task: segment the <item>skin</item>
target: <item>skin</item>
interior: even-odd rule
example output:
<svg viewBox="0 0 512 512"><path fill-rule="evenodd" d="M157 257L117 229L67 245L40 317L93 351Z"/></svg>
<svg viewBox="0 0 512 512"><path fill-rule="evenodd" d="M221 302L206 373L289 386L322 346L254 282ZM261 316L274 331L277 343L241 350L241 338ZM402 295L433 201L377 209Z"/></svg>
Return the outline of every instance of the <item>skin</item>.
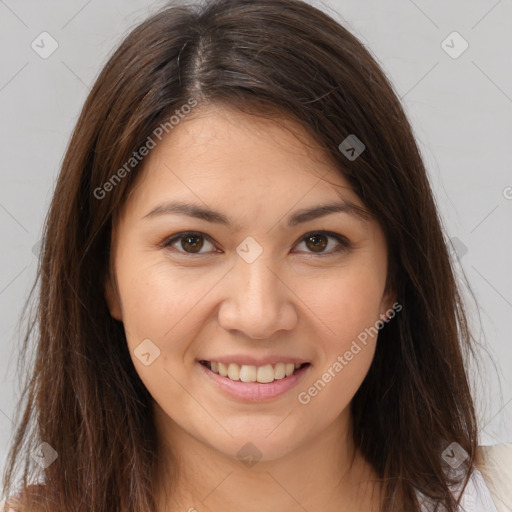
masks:
<svg viewBox="0 0 512 512"><path fill-rule="evenodd" d="M155 401L154 417L165 463L180 470L175 479L161 465L154 480L158 511L238 511L285 510L290 511L379 510L380 488L374 470L353 447L349 403L369 370L377 339L371 337L359 353L306 405L299 402L298 393L307 390L347 350L362 331L388 315L394 301L386 289L387 253L385 237L376 221L338 212L289 228L286 218L297 210L343 199L364 206L335 166L312 141L306 146L280 124L224 108L211 106L185 118L147 156L137 182L114 223L110 277L104 285L111 316L124 323L128 345L136 370ZM222 355L237 353L257 356L284 354L308 360L312 365L298 386L272 401L245 403L225 395L206 379L197 360L222 360ZM172 200L186 201L221 212L233 221L232 228L183 215L169 214L144 218L155 206ZM329 245L322 250L303 240L306 234L324 230L341 235L350 241L350 247L334 253L341 243L332 237L322 238ZM206 235L197 255L183 239L166 248L161 245L173 235L194 230ZM254 262L248 264L235 250L250 235L264 250ZM159 348L161 354L147 367L133 353L145 338ZM237 459L237 452L250 441L262 456L251 468ZM290 121L281 121L306 137L301 127Z"/></svg>

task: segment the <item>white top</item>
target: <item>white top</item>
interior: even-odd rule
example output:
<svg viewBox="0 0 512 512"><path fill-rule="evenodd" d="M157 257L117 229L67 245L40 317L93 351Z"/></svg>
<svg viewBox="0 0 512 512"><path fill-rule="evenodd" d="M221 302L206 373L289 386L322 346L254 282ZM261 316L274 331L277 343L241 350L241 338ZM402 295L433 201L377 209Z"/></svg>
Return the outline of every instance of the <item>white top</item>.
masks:
<svg viewBox="0 0 512 512"><path fill-rule="evenodd" d="M478 446L477 461L473 473L464 491L459 508L459 512L512 512L512 443L506 443L494 446ZM431 512L435 508L431 501L426 500L419 491L420 504L423 500L421 512ZM461 486L453 491L458 497Z"/></svg>
<svg viewBox="0 0 512 512"><path fill-rule="evenodd" d="M477 455L478 460L476 465L479 469L482 475L487 488L491 495L493 504L498 512L512 512L512 442L491 446L480 446Z"/></svg>

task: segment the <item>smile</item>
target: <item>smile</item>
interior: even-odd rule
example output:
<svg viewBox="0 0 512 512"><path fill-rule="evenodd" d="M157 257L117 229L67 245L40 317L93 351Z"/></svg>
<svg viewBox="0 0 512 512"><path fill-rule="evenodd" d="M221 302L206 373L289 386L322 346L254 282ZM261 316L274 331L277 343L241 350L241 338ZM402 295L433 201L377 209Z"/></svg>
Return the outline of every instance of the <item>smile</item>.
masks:
<svg viewBox="0 0 512 512"><path fill-rule="evenodd" d="M276 380L280 380L292 375L297 371L310 363L284 363L280 362L273 365L269 364L262 366L257 366L245 364L240 365L236 363L227 363L211 361L199 361L214 373L227 378L233 381L239 381L247 383L254 382L265 384L271 383Z"/></svg>
<svg viewBox="0 0 512 512"><path fill-rule="evenodd" d="M313 366L308 362L290 363L279 362L272 364L266 364L259 366L254 365L202 360L198 360L197 365L203 375L218 391L227 396L243 402L264 402L275 399L295 388Z"/></svg>

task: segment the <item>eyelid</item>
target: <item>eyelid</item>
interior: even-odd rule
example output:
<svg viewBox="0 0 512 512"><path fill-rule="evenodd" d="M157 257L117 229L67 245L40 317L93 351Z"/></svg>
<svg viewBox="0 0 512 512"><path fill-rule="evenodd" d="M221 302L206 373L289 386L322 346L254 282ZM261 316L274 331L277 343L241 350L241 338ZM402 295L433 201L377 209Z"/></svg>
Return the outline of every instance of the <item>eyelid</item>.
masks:
<svg viewBox="0 0 512 512"><path fill-rule="evenodd" d="M323 235L336 240L340 246L328 252L320 253L308 252L308 256L315 256L324 257L336 254L350 249L352 246L351 242L344 236L340 234L325 230L315 230L307 232L303 235L294 243L294 247L303 242L310 236L315 235ZM212 238L203 232L193 231L183 231L165 239L159 246L165 249L170 249L179 254L191 256L202 256L210 254L214 254L214 252L200 253L189 253L179 250L174 250L175 249L170 247L179 240L188 236L195 236L203 238L209 241L212 245L216 246L216 245Z"/></svg>
<svg viewBox="0 0 512 512"><path fill-rule="evenodd" d="M308 252L307 254L310 256L318 256L320 257L334 255L352 248L352 245L348 238L340 234L325 230L315 230L307 233L301 236L294 246L305 241L309 236L314 235L323 235L329 238L333 238L337 241L339 245L334 249L333 249L328 252L320 253Z"/></svg>
<svg viewBox="0 0 512 512"><path fill-rule="evenodd" d="M194 236L201 237L209 241L212 245L216 245L211 237L202 232L192 231L186 231L184 232L178 233L170 237L165 239L159 246L165 249L169 248L176 242L183 238ZM199 256L211 253L185 253L187 252L177 250L178 253L181 254L193 256Z"/></svg>

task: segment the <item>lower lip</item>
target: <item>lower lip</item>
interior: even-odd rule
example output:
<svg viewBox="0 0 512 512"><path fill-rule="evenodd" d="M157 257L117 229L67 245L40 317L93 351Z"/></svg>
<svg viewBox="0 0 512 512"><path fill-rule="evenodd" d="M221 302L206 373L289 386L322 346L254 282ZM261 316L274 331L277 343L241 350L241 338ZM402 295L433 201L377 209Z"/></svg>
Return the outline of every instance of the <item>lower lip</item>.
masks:
<svg viewBox="0 0 512 512"><path fill-rule="evenodd" d="M230 396L243 401L258 402L274 399L284 394L298 384L305 374L311 368L311 363L294 372L291 376L276 380L270 383L264 384L255 382L247 383L240 381L234 381L228 378L215 373L201 363L197 363L206 376L225 393Z"/></svg>

